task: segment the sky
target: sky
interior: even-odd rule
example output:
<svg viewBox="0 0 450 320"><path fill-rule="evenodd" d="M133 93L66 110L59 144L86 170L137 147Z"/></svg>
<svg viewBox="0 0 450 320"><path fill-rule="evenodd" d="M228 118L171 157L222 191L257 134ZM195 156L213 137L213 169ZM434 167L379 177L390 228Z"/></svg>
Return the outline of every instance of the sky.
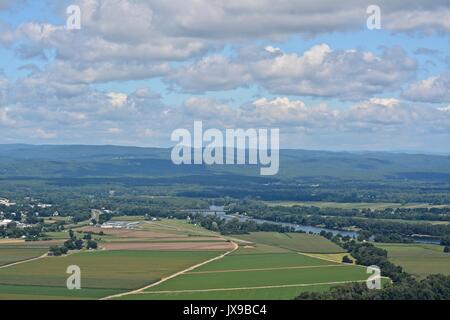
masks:
<svg viewBox="0 0 450 320"><path fill-rule="evenodd" d="M102 144L165 147L171 146L170 133L179 128L192 129L194 121L204 121L204 128L280 128L281 147L318 150L379 151L450 153L450 0L349 0L345 1L265 0L149 0L0 0L0 143L59 144ZM75 4L80 10L80 29L67 28L67 8ZM369 29L367 8L374 4L380 7L380 29Z"/></svg>

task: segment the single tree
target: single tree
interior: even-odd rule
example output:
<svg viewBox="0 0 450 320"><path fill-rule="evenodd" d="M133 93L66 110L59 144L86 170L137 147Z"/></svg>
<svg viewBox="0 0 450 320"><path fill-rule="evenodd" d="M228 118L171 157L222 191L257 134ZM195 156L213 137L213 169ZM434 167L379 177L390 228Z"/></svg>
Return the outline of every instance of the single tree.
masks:
<svg viewBox="0 0 450 320"><path fill-rule="evenodd" d="M86 247L88 248L86 249L94 249L94 250L98 248L98 246L97 242L96 242L92 240L88 240L87 243Z"/></svg>
<svg viewBox="0 0 450 320"><path fill-rule="evenodd" d="M353 260L349 258L350 257L346 255L342 258L342 262L348 264L352 264L353 262Z"/></svg>

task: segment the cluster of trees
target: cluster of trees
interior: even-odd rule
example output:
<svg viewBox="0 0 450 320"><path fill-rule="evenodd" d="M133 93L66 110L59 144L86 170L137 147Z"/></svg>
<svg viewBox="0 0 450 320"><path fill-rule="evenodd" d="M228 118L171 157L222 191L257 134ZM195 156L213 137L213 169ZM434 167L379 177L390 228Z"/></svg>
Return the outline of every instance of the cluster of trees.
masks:
<svg viewBox="0 0 450 320"><path fill-rule="evenodd" d="M6 226L0 227L0 238L25 238L26 241L34 241L39 239L45 236L43 232L43 227L40 225L32 227L26 228L18 228L14 222Z"/></svg>
<svg viewBox="0 0 450 320"><path fill-rule="evenodd" d="M267 207L264 203L256 201L242 200L243 201L229 202L227 208L230 213L240 212L244 212L248 210L262 210L262 211L270 209L283 210L283 212L299 215L314 215L332 217L354 217L376 219L407 220L411 220L420 222L424 220L429 221L450 221L450 209L448 208L431 207L427 208L397 208L375 209L365 208L367 209L354 209L332 208L321 208L314 206L304 206L296 205L288 207Z"/></svg>
<svg viewBox="0 0 450 320"><path fill-rule="evenodd" d="M431 207L427 208L424 208L400 208L377 210L361 210L361 216L366 218L389 219L396 219L409 220L424 221L422 220L431 221L450 221L450 208Z"/></svg>
<svg viewBox="0 0 450 320"><path fill-rule="evenodd" d="M91 219L91 208L101 208L106 207L119 215L133 216L142 215L148 215L154 217L172 217L182 219L186 219L190 213L185 209L207 209L209 205L208 201L199 199L172 197L157 197L137 195L135 193L140 194L134 190L129 194L122 194L125 192L118 192L119 195L112 196L108 193L112 186L106 186L92 188L88 187L79 188L74 186L64 190L60 188L54 189L48 186L39 185L40 194L32 195L40 199L41 202L52 203L52 207L44 208L30 208L37 203L30 197L20 197L21 192L17 191L15 198L21 199L14 208L0 205L0 209L3 213L4 218L13 220L20 221L22 212L26 214L26 223L33 224L44 224L44 218L52 217L56 210L61 217L72 217L72 221L75 223ZM111 219L112 215L108 213L103 213L95 223L103 223ZM48 187L52 192L47 191ZM34 213L39 212L38 216Z"/></svg>
<svg viewBox="0 0 450 320"><path fill-rule="evenodd" d="M450 300L450 276L439 275L431 275L420 281L412 278L396 283L386 285L382 290L369 290L365 283L354 283L332 288L327 292L320 293L310 292L306 292L299 295L296 299L299 300Z"/></svg>
<svg viewBox="0 0 450 320"><path fill-rule="evenodd" d="M159 218L166 218L170 217L180 219L185 219L189 216L191 211L187 210L208 209L209 205L208 201L196 199L169 197L150 197L128 196L116 196L105 199L99 199L90 203L90 207L107 207L116 214L122 216L149 216ZM108 213L104 213L99 216L99 221L94 221L101 224L111 219L112 215Z"/></svg>
<svg viewBox="0 0 450 320"><path fill-rule="evenodd" d="M196 215L192 217L192 222L197 224L209 230L219 232L224 235L233 234L246 234L252 232L262 231L281 232L288 232L293 231L289 228L278 225L267 223L259 224L251 220L247 221L241 221L236 218L234 219L225 219L212 215L206 216L200 215Z"/></svg>
<svg viewBox="0 0 450 320"><path fill-rule="evenodd" d="M94 250L98 248L97 242L93 240L91 234L85 234L82 239L78 239L73 231L74 230L69 230L69 239L65 241L62 246L50 246L49 253L54 256L60 256L68 253L69 250L81 250L85 247L87 249L92 249Z"/></svg>
<svg viewBox="0 0 450 320"><path fill-rule="evenodd" d="M450 246L450 235L446 236L441 239L441 245L446 246Z"/></svg>
<svg viewBox="0 0 450 320"><path fill-rule="evenodd" d="M360 265L369 266L376 265L381 269L382 275L390 278L394 282L400 282L407 279L411 279L411 276L405 272L403 270L400 266L396 266L388 260L388 254L386 250L376 247L370 243L359 243L354 241L350 241L343 244L343 248L345 249L356 259L356 263Z"/></svg>
<svg viewBox="0 0 450 320"><path fill-rule="evenodd" d="M445 246L444 247L444 253L450 253L450 236L446 236L441 239L441 245Z"/></svg>
<svg viewBox="0 0 450 320"><path fill-rule="evenodd" d="M390 278L394 281L397 282L411 277L400 267L395 265L388 260L388 253L386 250L379 248L368 242L357 242L348 236L343 236L339 234L334 235L330 232L321 231L320 235L330 240L343 248L348 252L356 259L356 264L367 266L377 265L382 271L382 275ZM349 256L344 256L342 263L353 263Z"/></svg>
<svg viewBox="0 0 450 320"><path fill-rule="evenodd" d="M44 232L57 232L65 230L66 221L57 221L56 222L49 224L45 224L43 227Z"/></svg>
<svg viewBox="0 0 450 320"><path fill-rule="evenodd" d="M110 213L103 213L99 215L98 222L100 224L106 223L108 221L112 219L113 215Z"/></svg>
<svg viewBox="0 0 450 320"><path fill-rule="evenodd" d="M8 207L0 205L0 211L4 213L5 218L20 221L23 213L26 217L26 223L33 224L43 223L44 218L52 217L56 210L62 216L72 216L75 222L87 220L90 214L89 203L87 199L72 201L70 201L70 198L66 198L66 194L62 194L61 192L55 191L55 195L54 195L45 201L43 199L42 202L48 202L52 203L52 207L37 207L37 201L30 198L27 200L16 200L19 202L14 206Z"/></svg>
<svg viewBox="0 0 450 320"><path fill-rule="evenodd" d="M354 261L348 256L346 255L342 258L342 262L348 264L353 264Z"/></svg>
<svg viewBox="0 0 450 320"><path fill-rule="evenodd" d="M207 182L203 181L192 181L196 188L184 188L175 194L181 196L199 198L213 198L228 197L236 199L254 199L270 201L313 201L358 203L363 202L384 202L407 203L416 202L436 204L450 204L450 199L448 193L449 183L438 185L423 181L418 182L401 180L384 180L369 182L362 180L326 179L314 178L309 180L303 177L297 181L293 180L263 179L257 180L253 176L243 181L241 176L230 177L226 182L219 176L210 175ZM182 180L178 182L182 188L186 181ZM235 183L232 178L236 179L240 183Z"/></svg>

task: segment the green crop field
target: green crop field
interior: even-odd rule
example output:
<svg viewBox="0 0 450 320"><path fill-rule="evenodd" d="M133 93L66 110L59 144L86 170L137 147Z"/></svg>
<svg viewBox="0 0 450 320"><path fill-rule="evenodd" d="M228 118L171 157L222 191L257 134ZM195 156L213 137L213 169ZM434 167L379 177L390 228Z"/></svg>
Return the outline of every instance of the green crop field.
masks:
<svg viewBox="0 0 450 320"><path fill-rule="evenodd" d="M134 222L141 221L145 221L145 216L116 216L111 218L112 221L127 221Z"/></svg>
<svg viewBox="0 0 450 320"><path fill-rule="evenodd" d="M174 235L193 236L218 236L218 234L214 232L208 230L196 225L190 224L183 220L169 219L163 219L160 221L146 221L145 223L141 224L139 229L148 231L165 233Z"/></svg>
<svg viewBox="0 0 450 320"><path fill-rule="evenodd" d="M0 266L8 265L9 264L30 259L41 256L48 251L48 248L31 247L24 245L0 245Z"/></svg>
<svg viewBox="0 0 450 320"><path fill-rule="evenodd" d="M359 266L341 264L315 258L292 252L288 253L241 254L238 250L237 254L227 256L153 287L147 289L144 293L123 297L123 299L210 299L216 300L239 299L291 299L304 291L323 291L341 283L356 281L363 281L368 278L365 269Z"/></svg>
<svg viewBox="0 0 450 320"><path fill-rule="evenodd" d="M263 202L269 206L309 206L307 207L313 206L321 208L327 208L350 209L376 209L381 210L389 208L446 208L450 206L444 205L432 205L424 203L411 203L407 204L399 203L379 202L373 203L368 202L354 203L328 202L306 201L265 201Z"/></svg>
<svg viewBox="0 0 450 320"><path fill-rule="evenodd" d="M286 234L270 232L258 232L247 235L240 235L235 237L248 241L273 246L295 251L307 253L337 253L344 252L344 250L332 242L323 237L317 235L294 233L286 233Z"/></svg>
<svg viewBox="0 0 450 320"><path fill-rule="evenodd" d="M67 240L69 238L69 234L68 231L59 231L57 232L47 232L46 235L50 238L54 240Z"/></svg>
<svg viewBox="0 0 450 320"><path fill-rule="evenodd" d="M56 286L37 286L15 285L0 285L0 300L73 300L84 300L97 299L101 297L112 295L120 292L119 290L111 289L104 289L82 288L82 290L69 290L64 286L54 287Z"/></svg>
<svg viewBox="0 0 450 320"><path fill-rule="evenodd" d="M154 288L152 288L148 291L170 291L189 290L226 289L273 286L290 286L321 283L322 284L346 281L354 281L367 279L367 277L365 269L351 265L338 265L334 266L309 266L309 268L304 268L300 265L298 269L281 268L257 271L252 270L244 271L217 272L203 273L191 273L182 275L171 281L168 281Z"/></svg>
<svg viewBox="0 0 450 320"><path fill-rule="evenodd" d="M220 254L220 252L207 251L201 252L166 252L144 251L99 251L95 252L85 252L74 254L64 257L49 257L6 268L0 270L0 299L9 299L13 295L23 296L24 299L32 299L47 296L65 298L100 298L110 294L139 288L195 264L212 258ZM81 269L81 284L83 289L75 293L66 289L66 281L69 275L65 272L70 265L78 265Z"/></svg>
<svg viewBox="0 0 450 320"><path fill-rule="evenodd" d="M232 253L232 255L248 255L255 254L274 253L282 253L293 252L290 250L274 246L267 245L258 243L252 243L248 245L244 244L241 245L239 250Z"/></svg>
<svg viewBox="0 0 450 320"><path fill-rule="evenodd" d="M413 274L421 278L422 278L430 274L435 274L440 273L450 275L450 253L443 253L443 247L438 245L426 244L377 244L376 245L388 251L389 260L395 264L403 267L405 271Z"/></svg>
<svg viewBox="0 0 450 320"><path fill-rule="evenodd" d="M302 287L268 288L260 289L237 290L197 292L180 292L164 293L156 292L131 295L122 297L123 300L290 300L303 292L321 292L329 290L333 285L307 285Z"/></svg>
<svg viewBox="0 0 450 320"><path fill-rule="evenodd" d="M368 276L364 267L353 265L346 265L336 261L332 261L311 256L306 252L315 252L324 255L334 255L342 253L342 249L321 236L305 234L283 234L272 232L260 232L247 235L237 235L230 237L235 240L243 239L238 250L218 260L209 263L150 288L141 293L119 297L120 299L157 300L203 299L208 300L251 299L276 300L281 299L292 299L302 292L307 291L325 291L332 287L343 283L366 280Z"/></svg>
<svg viewBox="0 0 450 320"><path fill-rule="evenodd" d="M221 260L210 263L195 270L193 273L214 271L229 270L263 269L272 268L284 268L300 266L314 266L336 264L336 263L321 260L297 253L283 253L273 254L252 254L248 255L242 254L230 255Z"/></svg>

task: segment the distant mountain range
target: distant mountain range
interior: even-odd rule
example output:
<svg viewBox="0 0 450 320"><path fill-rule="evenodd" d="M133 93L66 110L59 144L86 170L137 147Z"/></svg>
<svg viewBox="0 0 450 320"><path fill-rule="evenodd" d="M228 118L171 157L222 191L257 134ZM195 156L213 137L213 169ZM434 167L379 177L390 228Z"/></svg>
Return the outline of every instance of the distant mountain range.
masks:
<svg viewBox="0 0 450 320"><path fill-rule="evenodd" d="M60 145L0 145L0 177L128 177L198 175L212 174L259 175L258 166L217 166L189 165L175 166L170 159L170 149L110 146ZM288 179L306 177L325 177L341 179L404 179L438 181L450 181L450 156L379 152L340 152L293 150L280 150L280 173L273 178L280 179Z"/></svg>

